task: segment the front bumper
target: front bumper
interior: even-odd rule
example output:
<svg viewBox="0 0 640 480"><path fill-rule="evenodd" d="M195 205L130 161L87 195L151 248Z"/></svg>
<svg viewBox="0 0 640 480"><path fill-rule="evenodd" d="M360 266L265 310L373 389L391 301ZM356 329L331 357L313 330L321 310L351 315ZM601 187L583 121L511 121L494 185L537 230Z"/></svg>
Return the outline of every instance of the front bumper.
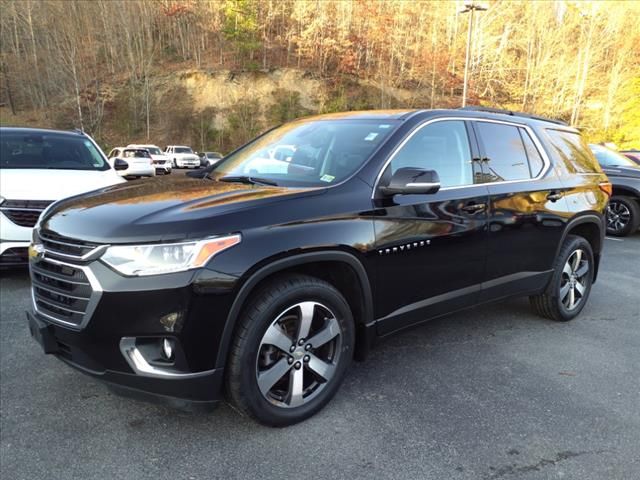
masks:
<svg viewBox="0 0 640 480"><path fill-rule="evenodd" d="M54 355L68 365L96 379L105 383L117 393L127 396L163 403L180 408L207 407L220 400L220 396L213 393L221 391L223 380L223 369L215 369L190 375L169 377L165 378L142 376L134 373L116 371L105 368L93 360L91 354L86 345L79 345L61 328L40 319L31 312L27 312L29 327L32 336L41 346L46 353Z"/></svg>
<svg viewBox="0 0 640 480"><path fill-rule="evenodd" d="M192 282L197 272L183 272L153 277L127 278L117 274L98 260L81 266L98 283L99 297L89 316L76 326L57 321L39 308L34 297L33 310L27 312L30 331L46 353L54 355L65 363L111 386L119 393L187 408L209 405L222 399L223 369L216 365L216 357L230 302L225 294L198 294ZM175 342L176 355L172 362L163 361L153 347L165 337ZM32 281L36 288L39 282L34 276L40 262L53 261L45 259L35 259L31 269ZM167 315L177 313L178 320L170 326L163 322ZM69 268L78 268L77 264L69 264Z"/></svg>

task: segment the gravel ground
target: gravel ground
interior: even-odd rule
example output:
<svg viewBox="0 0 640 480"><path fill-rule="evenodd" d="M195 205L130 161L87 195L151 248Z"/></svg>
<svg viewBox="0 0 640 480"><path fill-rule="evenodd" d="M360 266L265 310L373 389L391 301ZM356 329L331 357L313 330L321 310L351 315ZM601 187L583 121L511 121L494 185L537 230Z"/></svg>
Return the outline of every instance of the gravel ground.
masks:
<svg viewBox="0 0 640 480"><path fill-rule="evenodd" d="M178 479L326 478L460 479L562 479L599 480L640 478L640 234L623 240L607 239L600 278L581 317L565 325L534 317L525 299L517 299L442 318L382 341L366 362L355 364L336 398L320 414L301 424L284 429L270 429L250 422L225 405L208 414L190 414L115 396L102 385L42 353L29 336L24 313L29 304L28 277L24 271L0 272L0 477L7 479Z"/></svg>

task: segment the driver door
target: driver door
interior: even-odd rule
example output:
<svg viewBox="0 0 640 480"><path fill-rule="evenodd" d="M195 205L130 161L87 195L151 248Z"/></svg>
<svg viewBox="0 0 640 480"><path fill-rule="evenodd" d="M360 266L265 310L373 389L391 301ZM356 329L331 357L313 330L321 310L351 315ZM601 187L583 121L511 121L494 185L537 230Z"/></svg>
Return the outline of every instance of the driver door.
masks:
<svg viewBox="0 0 640 480"><path fill-rule="evenodd" d="M473 129L463 120L430 120L418 127L392 155L391 160L381 178L380 184L385 185L396 170L405 167L412 167L435 171L439 176L441 187L436 194L421 194L382 196L378 190L374 196L374 222L376 239L378 296L376 308L379 334L385 334L473 304L478 300L484 275L488 241L487 216L489 197L487 186L482 184L481 163L473 160L478 157Z"/></svg>

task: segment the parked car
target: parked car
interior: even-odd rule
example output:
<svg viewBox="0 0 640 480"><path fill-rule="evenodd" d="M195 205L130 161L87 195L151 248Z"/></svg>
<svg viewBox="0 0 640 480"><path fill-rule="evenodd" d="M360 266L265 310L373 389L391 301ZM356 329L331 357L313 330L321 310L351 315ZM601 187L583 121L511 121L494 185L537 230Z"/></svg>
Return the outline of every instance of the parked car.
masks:
<svg viewBox="0 0 640 480"><path fill-rule="evenodd" d="M201 161L200 164L201 167L208 167L217 164L224 156L220 153L216 152L204 152L200 158Z"/></svg>
<svg viewBox="0 0 640 480"><path fill-rule="evenodd" d="M156 170L151 155L146 149L139 148L115 147L109 154L109 161L122 177L130 179L144 177L152 177L156 175Z"/></svg>
<svg viewBox="0 0 640 480"><path fill-rule="evenodd" d="M27 265L27 249L31 240L33 228L42 212L54 201L96 189L124 182L109 165L104 154L90 136L83 133L29 128L0 127L0 267Z"/></svg>
<svg viewBox="0 0 640 480"><path fill-rule="evenodd" d="M375 339L445 314L507 297L528 296L539 315L558 321L570 321L583 310L597 276L605 232L604 214L612 187L578 131L562 123L530 116L469 110L355 112L307 118L273 129L232 153L200 179L182 176L97 192L56 204L43 218L34 239L31 272L34 306L29 315L30 331L46 351L123 392L155 395L174 404L190 402L203 406L227 396L238 410L268 425L286 426L315 414L335 395L353 358L363 359ZM287 170L261 168L259 176L252 173L265 148L282 144L296 145ZM52 294L49 282L59 282Z"/></svg>
<svg viewBox="0 0 640 480"><path fill-rule="evenodd" d="M129 148L139 148L147 150L151 156L153 164L156 170L156 174L170 174L172 170L172 166L171 159L165 154L161 150L158 146L154 145L135 144L131 144L126 147Z"/></svg>
<svg viewBox="0 0 640 480"><path fill-rule="evenodd" d="M640 166L627 157L604 146L591 144L590 147L605 172L613 185L613 195L607 208L607 234L615 236L626 236L637 231L640 221Z"/></svg>
<svg viewBox="0 0 640 480"><path fill-rule="evenodd" d="M637 164L640 165L640 150L626 150L624 151L620 151L619 153L623 154L623 155L632 160Z"/></svg>
<svg viewBox="0 0 640 480"><path fill-rule="evenodd" d="M196 168L200 167L200 159L197 154L195 154L191 148L192 147L172 145L165 148L165 154L171 158L173 168Z"/></svg>

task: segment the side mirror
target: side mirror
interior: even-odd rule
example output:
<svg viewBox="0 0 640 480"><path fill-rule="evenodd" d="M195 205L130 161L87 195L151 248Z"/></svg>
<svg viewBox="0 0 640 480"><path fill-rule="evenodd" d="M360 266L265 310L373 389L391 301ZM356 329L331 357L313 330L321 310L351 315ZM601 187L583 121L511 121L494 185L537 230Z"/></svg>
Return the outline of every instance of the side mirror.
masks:
<svg viewBox="0 0 640 480"><path fill-rule="evenodd" d="M421 194L433 194L439 191L440 187L440 183L438 175L436 171L409 167L405 167L397 170L389 181L388 185L380 187L380 191L386 196L398 195Z"/></svg>
<svg viewBox="0 0 640 480"><path fill-rule="evenodd" d="M128 163L124 160L117 158L114 161L113 166L115 170L125 170L129 167Z"/></svg>

